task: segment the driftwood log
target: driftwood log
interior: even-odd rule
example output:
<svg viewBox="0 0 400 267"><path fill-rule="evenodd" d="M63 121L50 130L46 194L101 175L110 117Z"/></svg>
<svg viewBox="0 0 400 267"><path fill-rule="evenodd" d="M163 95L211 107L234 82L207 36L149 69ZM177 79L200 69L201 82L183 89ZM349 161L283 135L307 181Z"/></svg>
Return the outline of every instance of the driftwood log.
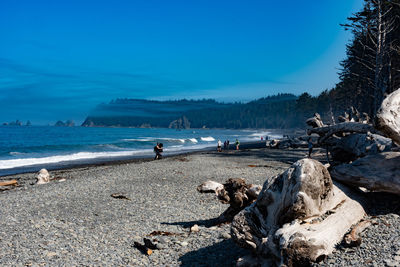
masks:
<svg viewBox="0 0 400 267"><path fill-rule="evenodd" d="M0 186L17 186L18 184L17 180L16 180L12 179L14 180L4 181L0 181Z"/></svg>
<svg viewBox="0 0 400 267"><path fill-rule="evenodd" d="M333 184L329 172L320 162L310 159L304 159L298 161L282 174L266 181L256 202L243 210L235 217L232 223L231 231L234 239L239 245L252 249L258 257L256 261L261 265L273 259L277 265L297 266L307 264L313 261L319 261L334 250L336 244L340 242L351 227L362 219L365 213L361 205L347 196L343 191ZM242 260L241 264L245 265Z"/></svg>
<svg viewBox="0 0 400 267"><path fill-rule="evenodd" d="M382 103L380 108L377 113L375 120L375 127L385 134L387 136L391 138L396 144L400 146L400 88L395 91L387 96Z"/></svg>
<svg viewBox="0 0 400 267"><path fill-rule="evenodd" d="M207 181L197 187L197 190L202 193L209 193L214 192L221 203L231 205L217 218L216 223L220 223L231 222L236 214L237 214L243 209L253 203L257 198L261 189L261 185L246 184L246 180L239 178L230 178L223 184L218 183L213 181Z"/></svg>
<svg viewBox="0 0 400 267"><path fill-rule="evenodd" d="M323 122L319 113L315 113L314 116L306 120L306 124L312 127L312 128L316 128L325 126L325 124Z"/></svg>
<svg viewBox="0 0 400 267"><path fill-rule="evenodd" d="M361 157L391 150L392 146L392 140L388 138L375 134L368 133L366 134L353 134L344 136L340 138L336 137L332 137L325 141L325 145L329 145L331 154L334 161L339 162L348 162L353 161Z"/></svg>
<svg viewBox="0 0 400 267"><path fill-rule="evenodd" d="M400 195L400 152L386 152L367 156L359 159L350 164L344 164L336 166L333 169L330 173L333 179L352 186L363 187L371 191L386 192Z"/></svg>
<svg viewBox="0 0 400 267"><path fill-rule="evenodd" d="M321 127L318 128L308 129L307 132L310 136L313 132L314 133L318 134L321 138L320 137L319 143L323 143L330 137L335 134L352 133L377 133L377 130L371 125L358 122L343 122L334 125Z"/></svg>

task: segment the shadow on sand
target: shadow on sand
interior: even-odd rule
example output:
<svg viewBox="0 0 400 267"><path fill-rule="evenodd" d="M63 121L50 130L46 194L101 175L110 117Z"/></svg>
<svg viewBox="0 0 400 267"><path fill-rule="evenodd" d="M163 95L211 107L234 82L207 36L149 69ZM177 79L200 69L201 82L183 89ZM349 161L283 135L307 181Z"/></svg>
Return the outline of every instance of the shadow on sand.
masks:
<svg viewBox="0 0 400 267"><path fill-rule="evenodd" d="M217 218L213 218L211 219L201 220L182 222L173 222L169 223L167 222L163 222L160 224L167 225L176 225L181 226L184 228L189 228L195 225L196 224L199 226L203 226L208 228L214 226L219 225L219 223L217 220Z"/></svg>
<svg viewBox="0 0 400 267"><path fill-rule="evenodd" d="M178 259L183 263L180 265L185 267L192 266L235 266L238 258L242 256L246 255L250 252L246 250L239 247L234 243L232 239L228 239L212 245L193 251L186 253Z"/></svg>

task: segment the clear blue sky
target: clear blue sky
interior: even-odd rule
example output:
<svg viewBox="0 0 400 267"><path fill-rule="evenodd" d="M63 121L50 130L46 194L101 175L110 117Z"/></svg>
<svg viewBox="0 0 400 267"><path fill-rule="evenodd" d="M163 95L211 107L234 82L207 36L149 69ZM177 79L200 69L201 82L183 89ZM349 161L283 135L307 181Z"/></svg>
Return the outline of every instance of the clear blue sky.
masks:
<svg viewBox="0 0 400 267"><path fill-rule="evenodd" d="M117 0L109 1L61 0L57 1L1 0L0 8L0 122L19 119L36 123L44 123L70 119L80 122L95 105L116 98L170 99L191 98L215 98L222 101L245 101L281 92L299 94L305 91L315 95L326 89L332 88L338 80L337 75L339 63L345 56L345 45L352 36L338 25L345 22L347 17L361 9L363 0L352 0L220 1L153 1Z"/></svg>

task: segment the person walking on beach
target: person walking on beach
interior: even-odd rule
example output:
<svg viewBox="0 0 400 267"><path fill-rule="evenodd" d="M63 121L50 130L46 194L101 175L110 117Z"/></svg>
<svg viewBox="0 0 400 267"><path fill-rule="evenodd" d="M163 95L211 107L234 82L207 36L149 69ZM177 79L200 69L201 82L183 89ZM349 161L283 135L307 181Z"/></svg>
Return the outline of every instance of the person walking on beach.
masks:
<svg viewBox="0 0 400 267"><path fill-rule="evenodd" d="M229 140L225 141L227 142L227 148L229 151Z"/></svg>
<svg viewBox="0 0 400 267"><path fill-rule="evenodd" d="M239 150L239 147L240 143L238 139L237 138L235 142L236 148L236 150Z"/></svg>
<svg viewBox="0 0 400 267"><path fill-rule="evenodd" d="M154 153L155 151L156 155L154 159L154 160L161 159L162 159L162 154L161 154L163 151L163 144L161 143L157 143L157 144L154 148Z"/></svg>
<svg viewBox="0 0 400 267"><path fill-rule="evenodd" d="M308 158L311 158L311 154L313 149L313 145L311 137L309 137L308 142L308 150L309 148L308 154Z"/></svg>
<svg viewBox="0 0 400 267"><path fill-rule="evenodd" d="M227 141L225 139L224 144L224 149L228 148L227 147Z"/></svg>
<svg viewBox="0 0 400 267"><path fill-rule="evenodd" d="M217 150L218 152L222 152L221 145L222 147L222 143L219 139L217 145Z"/></svg>

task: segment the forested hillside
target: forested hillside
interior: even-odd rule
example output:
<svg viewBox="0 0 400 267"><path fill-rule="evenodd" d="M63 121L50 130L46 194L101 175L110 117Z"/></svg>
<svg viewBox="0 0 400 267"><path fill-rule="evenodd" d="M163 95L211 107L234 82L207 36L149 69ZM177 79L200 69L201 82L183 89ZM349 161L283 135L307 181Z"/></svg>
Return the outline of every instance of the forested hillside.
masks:
<svg viewBox="0 0 400 267"><path fill-rule="evenodd" d="M347 23L343 24L344 29L352 32L353 38L347 46L347 58L340 63L341 67L339 74L340 81L333 89L324 91L319 96L312 96L307 93L297 96L290 94L280 94L263 98L247 103L239 103L225 104L210 100L154 101L120 99L107 104L100 105L84 122L83 126L111 126L197 128L203 127L212 128L284 128L303 127L305 120L315 112L320 113L325 121L332 124L332 119L353 105L360 111L373 116L380 105L385 95L392 92L400 87L400 0L366 0L363 9L348 19Z"/></svg>

